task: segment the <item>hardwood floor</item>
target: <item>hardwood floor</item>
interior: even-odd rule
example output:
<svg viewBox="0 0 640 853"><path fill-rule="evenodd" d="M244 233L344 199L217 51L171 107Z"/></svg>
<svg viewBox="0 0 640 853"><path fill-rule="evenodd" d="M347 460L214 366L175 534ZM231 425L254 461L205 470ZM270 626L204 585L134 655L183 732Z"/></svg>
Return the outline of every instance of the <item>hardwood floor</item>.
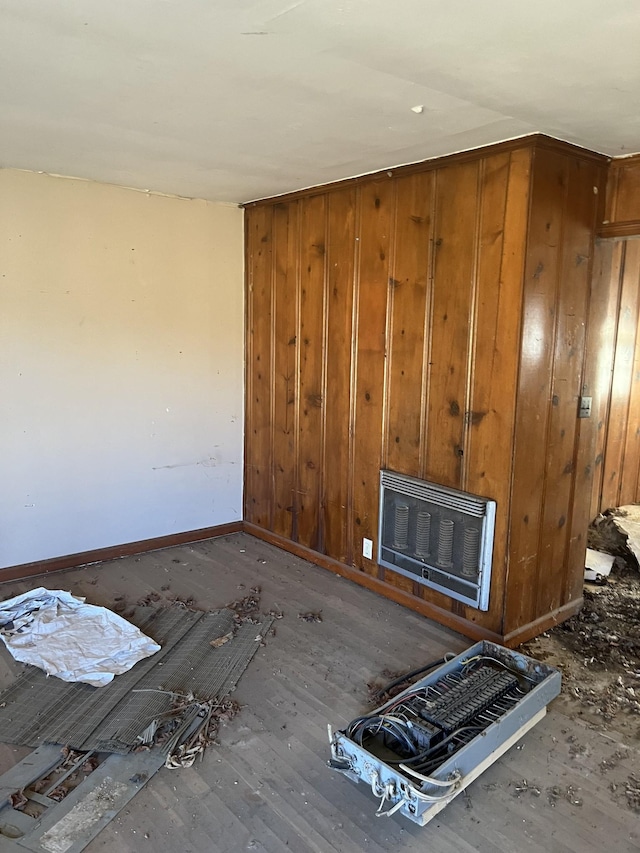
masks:
<svg viewBox="0 0 640 853"><path fill-rule="evenodd" d="M625 800L625 781L640 765L637 743L626 745L552 709L544 720L424 829L398 817L375 819L376 804L370 791L327 769L327 722L338 728L367 708L367 682L386 669L400 672L471 644L466 639L356 585L245 534L233 535L48 576L47 586L67 589L97 604L113 606L115 596L124 595L131 603L153 590L166 597L194 595L197 606L214 609L244 595L254 584L262 587L262 610L280 609L284 615L243 676L234 697L244 706L238 717L219 731L220 745L209 749L201 762L187 770L161 770L118 817L86 848L88 852L233 853L244 851L311 853L384 853L388 851L444 853L579 853L640 850L640 822ZM1 598L38 586L40 578L0 585ZM0 745L0 773L27 751ZM3 653L0 660L0 686L6 684L17 668ZM615 768L601 773L600 763L620 749L623 755ZM323 622L304 622L297 614L321 610ZM516 791L524 779L541 792ZM561 795L572 785L572 803Z"/></svg>

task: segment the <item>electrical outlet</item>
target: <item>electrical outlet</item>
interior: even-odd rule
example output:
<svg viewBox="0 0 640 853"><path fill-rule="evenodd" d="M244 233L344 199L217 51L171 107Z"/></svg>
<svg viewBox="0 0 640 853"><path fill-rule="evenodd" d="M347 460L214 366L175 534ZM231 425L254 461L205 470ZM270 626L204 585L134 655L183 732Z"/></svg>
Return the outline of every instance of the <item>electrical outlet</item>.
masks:
<svg viewBox="0 0 640 853"><path fill-rule="evenodd" d="M591 418L592 402L592 397L583 395L579 399L579 409L578 418Z"/></svg>
<svg viewBox="0 0 640 853"><path fill-rule="evenodd" d="M373 541L367 538L363 538L363 556L367 559L372 559L373 553Z"/></svg>

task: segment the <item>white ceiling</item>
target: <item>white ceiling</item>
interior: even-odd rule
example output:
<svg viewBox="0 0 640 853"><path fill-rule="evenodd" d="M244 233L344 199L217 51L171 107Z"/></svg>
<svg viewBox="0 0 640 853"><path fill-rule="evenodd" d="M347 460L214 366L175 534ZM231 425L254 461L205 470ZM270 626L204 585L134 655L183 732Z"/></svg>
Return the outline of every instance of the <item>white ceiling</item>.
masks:
<svg viewBox="0 0 640 853"><path fill-rule="evenodd" d="M640 151L640 2L634 0L300 0L0 0L0 165L45 171L187 196L240 202L540 131L613 156Z"/></svg>

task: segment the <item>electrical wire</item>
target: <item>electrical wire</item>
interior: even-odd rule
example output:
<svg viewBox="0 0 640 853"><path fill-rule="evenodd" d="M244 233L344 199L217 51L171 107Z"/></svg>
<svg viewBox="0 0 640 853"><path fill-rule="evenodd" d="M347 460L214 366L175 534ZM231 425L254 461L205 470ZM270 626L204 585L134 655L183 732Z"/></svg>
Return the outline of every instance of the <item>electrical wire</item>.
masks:
<svg viewBox="0 0 640 853"><path fill-rule="evenodd" d="M540 681L519 670L510 667L502 661L497 658L485 655L479 655L462 662L462 672L464 673L469 670L469 665L477 663L478 661L485 660L490 661L498 665L510 673L517 677L521 677L530 682L536 684Z"/></svg>
<svg viewBox="0 0 640 853"><path fill-rule="evenodd" d="M395 687L417 676L430 671L438 666L447 662L448 658L448 654L422 667L413 670L400 677L395 679L380 689L374 694L374 698L381 698L386 693Z"/></svg>
<svg viewBox="0 0 640 853"><path fill-rule="evenodd" d="M438 787L452 788L459 780L460 776L459 771L455 771L453 778L446 780L440 780L433 777L424 775L411 768L404 765L400 765L400 769L423 782Z"/></svg>
<svg viewBox="0 0 640 853"><path fill-rule="evenodd" d="M347 728L346 734L362 747L364 735L368 733L374 736L380 733L390 733L401 743L409 754L416 754L417 746L405 728L405 724L397 718L380 715L375 715L358 718L351 722Z"/></svg>
<svg viewBox="0 0 640 853"><path fill-rule="evenodd" d="M385 759L385 763L397 767L407 773L420 776L434 771L451 755L478 733L484 730L485 725L470 725L460 726L438 742L421 749L420 739L424 743L425 738L418 726L413 733L412 714L401 707L416 696L424 694L428 697L429 685L422 685L413 689L408 688L382 706L379 712L359 717L351 721L345 731L346 735L363 748L366 737L372 738L381 737L383 746L400 757ZM444 680L458 680L483 661L487 661L506 670L515 677L520 677L537 684L536 679L510 667L502 661L489 655L479 654L461 662L460 669L443 676ZM412 671L386 685L377 695L381 695L408 680L436 668L447 661L448 655ZM527 692L521 685L517 692Z"/></svg>
<svg viewBox="0 0 640 853"><path fill-rule="evenodd" d="M413 757L404 761L405 764L423 761L434 755L439 754L442 750L449 743L464 732L478 732L482 731L484 727L480 726L463 726L453 731L445 738L419 755Z"/></svg>

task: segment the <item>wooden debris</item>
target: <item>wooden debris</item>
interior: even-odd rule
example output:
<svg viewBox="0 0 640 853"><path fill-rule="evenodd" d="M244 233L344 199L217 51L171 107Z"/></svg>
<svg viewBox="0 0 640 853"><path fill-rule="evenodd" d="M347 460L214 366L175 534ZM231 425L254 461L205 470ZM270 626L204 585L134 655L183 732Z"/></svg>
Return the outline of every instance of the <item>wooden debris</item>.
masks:
<svg viewBox="0 0 640 853"><path fill-rule="evenodd" d="M298 614L298 618L306 622L313 623L319 623L323 621L321 611L316 612L310 611L308 612Z"/></svg>
<svg viewBox="0 0 640 853"><path fill-rule="evenodd" d="M234 632L230 632L226 634L214 639L210 641L210 645L214 648L218 648L224 645L232 639L234 635Z"/></svg>

